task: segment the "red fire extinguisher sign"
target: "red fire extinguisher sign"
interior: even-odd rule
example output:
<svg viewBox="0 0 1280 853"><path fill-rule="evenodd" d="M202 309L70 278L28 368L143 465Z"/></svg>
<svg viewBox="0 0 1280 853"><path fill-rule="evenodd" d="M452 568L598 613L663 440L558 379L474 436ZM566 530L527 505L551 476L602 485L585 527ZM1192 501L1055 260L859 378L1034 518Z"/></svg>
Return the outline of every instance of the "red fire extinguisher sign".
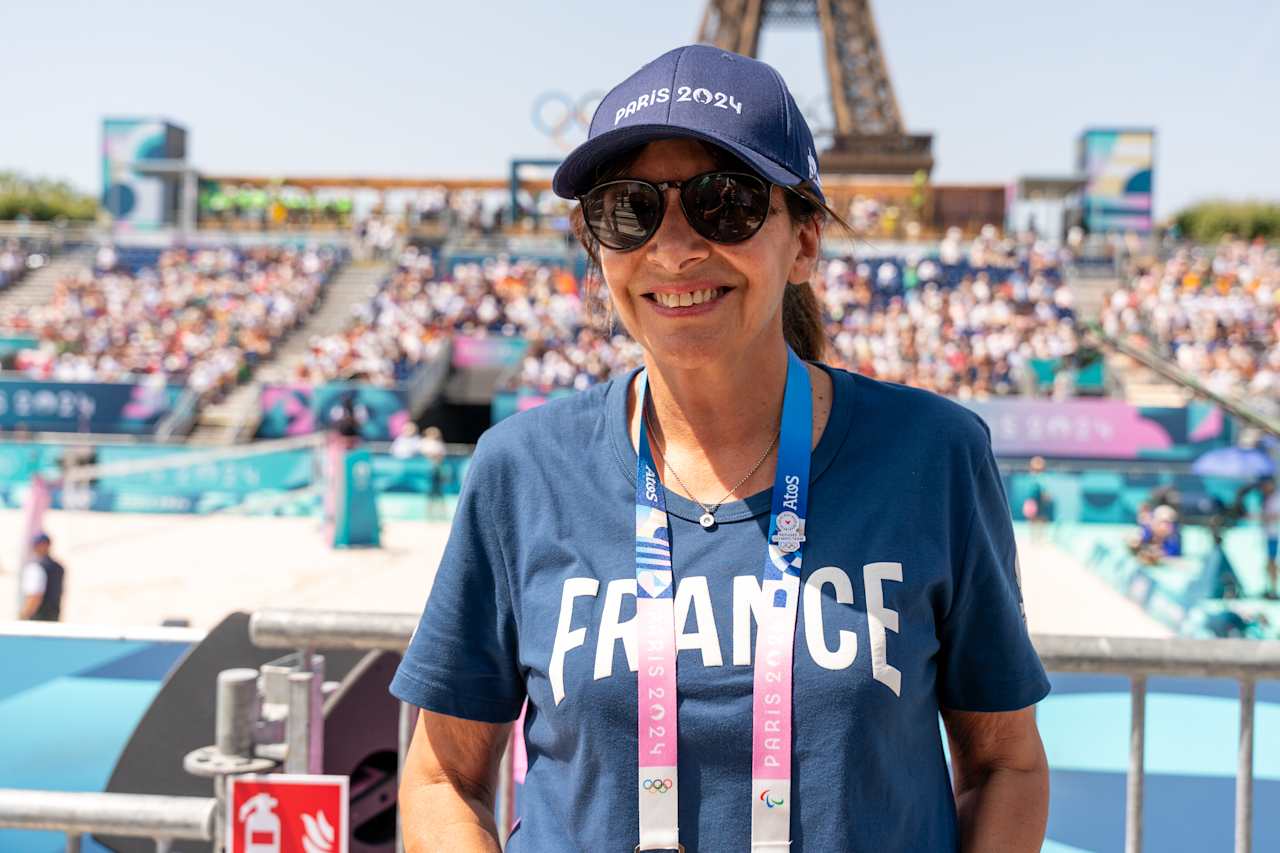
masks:
<svg viewBox="0 0 1280 853"><path fill-rule="evenodd" d="M349 825L348 800L349 777L337 776L272 774L229 777L227 803L227 853L348 853Z"/></svg>

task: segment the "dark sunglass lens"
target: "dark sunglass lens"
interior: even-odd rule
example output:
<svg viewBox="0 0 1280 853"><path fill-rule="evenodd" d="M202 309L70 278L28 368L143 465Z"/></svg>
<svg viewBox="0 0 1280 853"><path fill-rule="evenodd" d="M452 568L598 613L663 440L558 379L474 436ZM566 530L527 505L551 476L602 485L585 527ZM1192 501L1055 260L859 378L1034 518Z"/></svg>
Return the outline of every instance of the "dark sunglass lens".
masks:
<svg viewBox="0 0 1280 853"><path fill-rule="evenodd" d="M683 202L691 226L706 238L717 242L730 243L746 240L760 229L768 212L769 200L769 187L764 181L749 175L730 173L710 173L684 186Z"/></svg>
<svg viewBox="0 0 1280 853"><path fill-rule="evenodd" d="M654 231L661 215L662 199L653 187L635 181L617 181L595 187L587 193L582 202L585 221L593 235L606 247L616 250L634 249L643 244Z"/></svg>

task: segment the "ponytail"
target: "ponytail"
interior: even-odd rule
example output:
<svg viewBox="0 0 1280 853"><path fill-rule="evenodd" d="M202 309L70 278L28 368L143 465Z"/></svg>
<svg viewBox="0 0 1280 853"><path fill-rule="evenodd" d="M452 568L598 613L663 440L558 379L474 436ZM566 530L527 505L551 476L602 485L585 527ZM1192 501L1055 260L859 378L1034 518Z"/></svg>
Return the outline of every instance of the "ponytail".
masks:
<svg viewBox="0 0 1280 853"><path fill-rule="evenodd" d="M807 282L788 283L784 292L782 306L782 321L784 337L789 347L804 361L819 362L823 360L827 344L827 338L818 301L811 285Z"/></svg>

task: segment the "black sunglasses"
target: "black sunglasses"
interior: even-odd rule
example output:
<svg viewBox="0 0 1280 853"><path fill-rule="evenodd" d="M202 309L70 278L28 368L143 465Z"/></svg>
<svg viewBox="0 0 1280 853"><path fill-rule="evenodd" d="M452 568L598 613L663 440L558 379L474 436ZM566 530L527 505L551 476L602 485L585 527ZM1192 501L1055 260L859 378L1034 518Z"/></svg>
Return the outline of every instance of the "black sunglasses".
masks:
<svg viewBox="0 0 1280 853"><path fill-rule="evenodd" d="M660 227L666 209L665 192L667 188L678 188L681 207L691 228L701 236L716 243L729 244L745 241L760 231L768 215L772 185L758 176L747 173L716 170L679 181L651 182L632 178L609 181L594 186L579 198L587 228L601 244L615 251L631 251L644 245Z"/></svg>

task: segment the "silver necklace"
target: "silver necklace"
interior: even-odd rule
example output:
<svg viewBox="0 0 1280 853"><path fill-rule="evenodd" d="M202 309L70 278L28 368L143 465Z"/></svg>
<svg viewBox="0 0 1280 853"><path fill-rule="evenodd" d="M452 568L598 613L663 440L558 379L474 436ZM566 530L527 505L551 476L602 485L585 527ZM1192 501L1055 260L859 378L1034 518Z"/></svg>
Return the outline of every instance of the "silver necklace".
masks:
<svg viewBox="0 0 1280 853"><path fill-rule="evenodd" d="M720 501L712 505L704 504L694 496L689 488L670 464L662 450L657 451L664 467L671 472L687 496L705 511L699 519L700 525L705 529L711 529L716 523L715 514L725 501L729 499L761 466L765 461L778 440L780 433L780 427L764 452L744 477L728 491ZM652 420L649 416L649 407L645 406L642 415L648 423L651 432L656 432Z"/></svg>

